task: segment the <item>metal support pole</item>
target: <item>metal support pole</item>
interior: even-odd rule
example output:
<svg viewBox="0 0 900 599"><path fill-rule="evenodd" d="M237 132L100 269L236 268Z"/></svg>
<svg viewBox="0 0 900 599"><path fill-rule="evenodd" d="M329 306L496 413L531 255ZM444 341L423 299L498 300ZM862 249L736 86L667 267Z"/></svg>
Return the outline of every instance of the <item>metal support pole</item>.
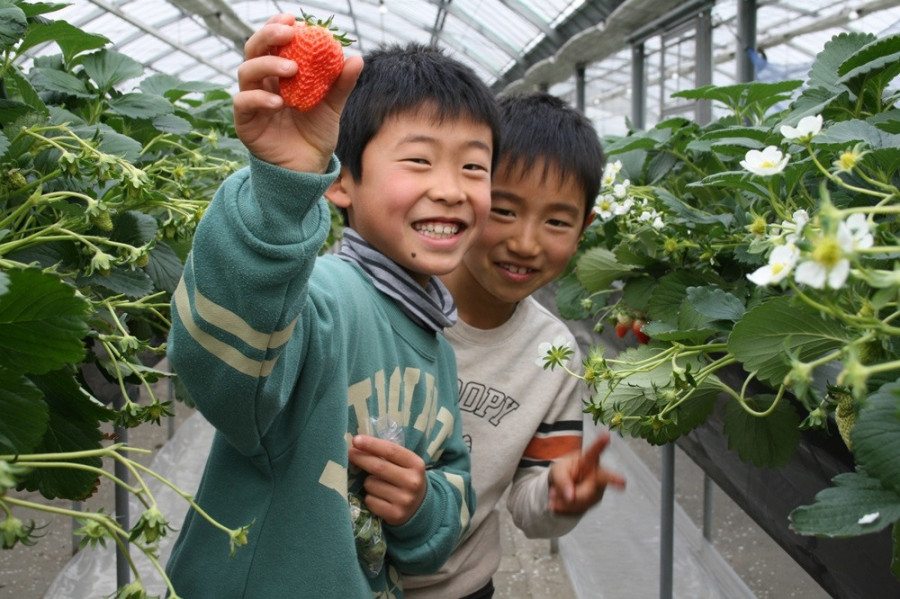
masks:
<svg viewBox="0 0 900 599"><path fill-rule="evenodd" d="M707 541L711 541L712 535L712 514L713 508L712 504L713 486L713 479L706 473L704 473L703 508L703 536Z"/></svg>
<svg viewBox="0 0 900 599"><path fill-rule="evenodd" d="M79 523L77 519L73 517L71 522L72 538L72 542L71 553L73 556L77 553L79 544L79 537L74 533L79 527ZM82 501L73 501L72 505L72 509L79 512L82 511Z"/></svg>
<svg viewBox="0 0 900 599"><path fill-rule="evenodd" d="M737 28L737 42L736 57L737 69L736 78L738 82L752 82L755 78L755 68L747 53L747 48L756 48L756 34L757 0L738 0L736 20Z"/></svg>
<svg viewBox="0 0 900 599"><path fill-rule="evenodd" d="M127 557L122 548L123 545L125 551L129 551L129 543L127 537L122 539L122 545L116 543L116 571L117 589L130 584L130 572ZM130 528L129 521L129 493L122 485L116 484L114 493L116 521L126 531ZM127 483L129 479L129 471L121 461L116 460L114 464L114 474L118 479ZM127 444L128 440L128 429L117 424L114 428L114 433L118 441ZM114 406L117 411L121 410L125 404L125 398L120 392L114 401Z"/></svg>
<svg viewBox="0 0 900 599"><path fill-rule="evenodd" d="M645 48L643 42L632 45L632 69L631 73L632 93L632 113L631 117L632 125L635 129L640 130L645 127L646 101L645 53Z"/></svg>
<svg viewBox="0 0 900 599"><path fill-rule="evenodd" d="M575 107L581 114L585 114L585 73L586 69L583 63L576 64L575 91Z"/></svg>
<svg viewBox="0 0 900 599"><path fill-rule="evenodd" d="M671 599L673 595L674 524L674 505L675 499L674 490L675 448L674 443L670 442L661 447L661 502L660 537L660 599Z"/></svg>
<svg viewBox="0 0 900 599"><path fill-rule="evenodd" d="M695 80L696 87L701 87L712 84L713 78L713 36L711 10L705 10L698 14L696 19ZM705 125L712 121L712 104L710 100L699 100L696 107L695 117L697 124Z"/></svg>

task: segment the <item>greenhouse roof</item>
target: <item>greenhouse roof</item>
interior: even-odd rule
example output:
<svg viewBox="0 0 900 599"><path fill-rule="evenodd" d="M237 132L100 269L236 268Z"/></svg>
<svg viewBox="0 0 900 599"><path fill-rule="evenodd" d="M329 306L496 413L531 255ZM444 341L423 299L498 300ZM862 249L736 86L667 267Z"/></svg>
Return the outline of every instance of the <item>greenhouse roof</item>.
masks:
<svg viewBox="0 0 900 599"><path fill-rule="evenodd" d="M589 116L596 120L623 113L631 78L629 42L658 35L670 23L704 8L710 8L715 32L714 49L717 85L734 81L734 57L741 45L737 38L739 0L357 0L296 2L281 0L70 0L69 6L50 15L111 39L114 48L143 63L148 73L161 72L184 79L217 82L236 92L236 70L243 58L243 41L275 12L310 13L322 18L333 15L335 24L358 41L346 51L361 54L385 43L412 41L436 43L471 67L498 92L542 85L561 96L572 96L576 65L586 66L586 105L606 108ZM770 66L770 76L802 78L814 57L831 37L846 30L885 34L900 29L900 0L757 0L757 46L765 49ZM669 76L652 56L657 49L648 41L648 81ZM673 66L683 73L693 66L685 63ZM41 49L42 54L58 52L53 45Z"/></svg>

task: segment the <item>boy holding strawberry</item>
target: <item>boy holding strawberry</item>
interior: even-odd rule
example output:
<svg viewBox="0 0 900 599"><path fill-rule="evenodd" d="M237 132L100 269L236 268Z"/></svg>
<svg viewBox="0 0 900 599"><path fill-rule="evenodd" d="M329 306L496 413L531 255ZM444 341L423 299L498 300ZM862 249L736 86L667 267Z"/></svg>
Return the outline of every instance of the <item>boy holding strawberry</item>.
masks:
<svg viewBox="0 0 900 599"><path fill-rule="evenodd" d="M545 93L508 96L501 100L501 144L492 189L491 215L485 228L457 269L442 277L457 303L460 321L445 333L457 353L463 432L472 454L472 480L479 501L467 534L446 565L436 574L404 577L405 597L476 599L493 596L492 577L501 559L498 501L509 488L507 504L516 525L530 537L558 537L570 531L586 510L600 501L607 485L624 486L624 478L599 466L599 457L610 440L607 432L582 453L582 382L559 369L550 372L535 364L540 343L565 341L574 352L569 364L580 364L578 345L567 327L530 295L559 276L575 253L598 193L605 159L592 123L561 100Z"/></svg>
<svg viewBox="0 0 900 599"><path fill-rule="evenodd" d="M490 206L490 181L498 128L496 100L472 71L435 50L417 46L376 51L363 59L350 56L322 101L303 113L288 106L278 92L279 79L297 74L297 64L273 52L293 39L293 16L279 14L248 40L234 103L235 129L250 153L250 166L225 180L200 224L181 284L174 295L169 359L197 406L217 430L196 501L214 519L234 528L251 522L246 543L230 560L220 532L194 511L190 511L166 569L182 597L401 597L399 572L433 572L447 559L467 526L475 504L457 402L457 374L451 348L439 331L456 320L454 302L437 276L454 270L485 224ZM388 552L379 571L370 571L358 560L347 493L355 494L383 523ZM329 230L330 212L323 195L347 213L349 224L340 254L316 257ZM400 443L364 435L375 418L389 418L404 431Z"/></svg>

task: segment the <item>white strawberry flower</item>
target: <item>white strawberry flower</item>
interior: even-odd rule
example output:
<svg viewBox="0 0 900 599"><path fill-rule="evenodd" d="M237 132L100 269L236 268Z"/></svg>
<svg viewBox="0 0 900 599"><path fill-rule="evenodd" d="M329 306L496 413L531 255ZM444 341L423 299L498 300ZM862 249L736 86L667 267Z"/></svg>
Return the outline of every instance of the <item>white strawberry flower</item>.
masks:
<svg viewBox="0 0 900 599"><path fill-rule="evenodd" d="M792 243L776 246L769 256L768 264L747 275L749 280L759 286L765 286L778 283L788 276L796 263L800 255L799 249Z"/></svg>
<svg viewBox="0 0 900 599"><path fill-rule="evenodd" d="M613 185L622 167L621 161L617 161L608 163L605 165L602 181L602 185L607 187Z"/></svg>
<svg viewBox="0 0 900 599"><path fill-rule="evenodd" d="M603 221L607 221L617 214L616 210L619 210L619 204L615 201L615 197L610 194L604 194L599 196L593 210Z"/></svg>
<svg viewBox="0 0 900 599"><path fill-rule="evenodd" d="M541 342L538 346L538 356L535 361L535 365L545 368L553 365L566 363L569 357L573 352L568 340L563 335L559 335L554 338L552 342Z"/></svg>
<svg viewBox="0 0 900 599"><path fill-rule="evenodd" d="M779 129L786 140L791 141L795 140L801 143L805 143L820 132L822 128L823 120L822 115L806 116L799 121L796 127L784 125Z"/></svg>
<svg viewBox="0 0 900 599"><path fill-rule="evenodd" d="M854 213L846 219L845 224L852 238L852 246L854 251L858 250L871 248L874 244L874 239L870 231L868 221L865 215L861 213Z"/></svg>
<svg viewBox="0 0 900 599"><path fill-rule="evenodd" d="M858 214L838 223L837 231L832 235L826 233L814 241L814 247L808 259L797 266L794 277L797 282L819 289L827 286L832 289L840 289L846 280L850 270L850 263L848 257L853 255L856 250L871 247L874 241L869 231L864 215Z"/></svg>
<svg viewBox="0 0 900 599"><path fill-rule="evenodd" d="M770 176L782 172L787 164L789 157L785 155L775 146L768 146L763 150L749 150L740 164L744 169L754 174L764 176Z"/></svg>

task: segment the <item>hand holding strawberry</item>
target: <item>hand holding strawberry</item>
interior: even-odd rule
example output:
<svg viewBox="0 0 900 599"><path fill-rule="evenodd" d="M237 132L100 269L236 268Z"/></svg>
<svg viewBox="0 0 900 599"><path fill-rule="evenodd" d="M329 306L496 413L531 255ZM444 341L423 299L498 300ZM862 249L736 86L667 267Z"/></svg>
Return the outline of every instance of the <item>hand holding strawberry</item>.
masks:
<svg viewBox="0 0 900 599"><path fill-rule="evenodd" d="M233 102L236 132L248 150L261 160L292 170L304 172L324 172L336 145L341 111L362 69L362 58L355 56L342 60L342 69L319 101L304 112L288 106L280 94L280 80L297 75L299 68L294 60L278 56L278 49L293 43L295 31L295 18L288 14L280 14L272 18L259 30L250 37L245 45L245 61L238 70L239 93L235 95Z"/></svg>

